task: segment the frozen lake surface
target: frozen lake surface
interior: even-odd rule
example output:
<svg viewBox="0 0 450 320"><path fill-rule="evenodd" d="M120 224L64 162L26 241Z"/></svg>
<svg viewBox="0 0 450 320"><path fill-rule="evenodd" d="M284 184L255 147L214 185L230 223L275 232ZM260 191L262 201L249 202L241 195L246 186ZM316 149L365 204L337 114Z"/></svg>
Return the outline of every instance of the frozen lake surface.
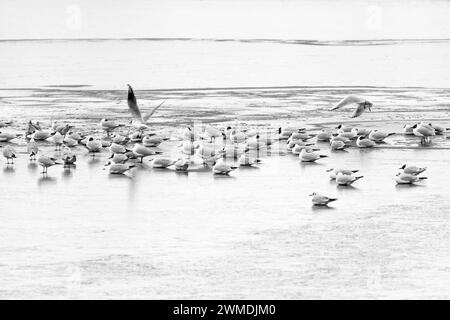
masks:
<svg viewBox="0 0 450 320"><path fill-rule="evenodd" d="M0 42L0 54L16 59L0 59L0 96L1 120L14 119L14 124L2 131L23 133L28 120L39 120L46 128L53 120L70 121L80 131L102 137L97 124L105 115L123 124L129 121L124 83L134 84L140 105L147 111L165 98L170 98L152 119L154 129L173 137L179 135L187 124L215 123L219 127L248 125L264 132L275 132L280 125L305 126L313 132L323 127L333 128L340 122L397 133L373 150L350 149L346 152L330 152L327 144L320 144L321 153L330 156L313 164L301 164L298 158L286 152L284 143L273 145L269 154L260 155L263 162L258 168L238 169L228 177L215 177L210 169L199 167L188 174L152 169L147 161L124 176L112 176L104 169L108 150L93 160L82 147L77 147L77 167L69 171L59 167L51 167L45 179L40 173L40 168L28 161L23 137L12 142L19 154L15 166L7 166L3 157L0 164L0 298L160 298L179 299L226 298L230 299L371 298L450 298L449 194L446 188L449 181L450 139L438 135L429 147L420 147L417 138L402 136L402 124L425 120L449 127L449 42L322 46L277 43L134 41L63 42ZM361 94L374 102L374 111L350 122L348 110L329 112L329 107L349 93ZM397 187L393 178L403 163L427 166L427 180L416 186ZM358 168L364 177L349 188L340 188L330 181L325 170L332 167ZM314 191L339 198L329 209L312 208L309 195ZM179 141L166 141L159 148L170 155ZM219 90L172 90L196 87L224 87ZM43 153L54 154L53 146L43 144ZM276 88L232 89L239 86Z"/></svg>

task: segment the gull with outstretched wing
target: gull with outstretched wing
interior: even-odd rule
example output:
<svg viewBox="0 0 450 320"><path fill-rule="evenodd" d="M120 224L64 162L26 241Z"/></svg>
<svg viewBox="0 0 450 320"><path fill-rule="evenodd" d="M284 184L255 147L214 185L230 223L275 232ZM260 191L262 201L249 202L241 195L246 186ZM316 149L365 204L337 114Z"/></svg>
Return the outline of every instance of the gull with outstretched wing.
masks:
<svg viewBox="0 0 450 320"><path fill-rule="evenodd" d="M150 113L142 115L140 110L137 104L137 100L133 90L131 86L127 83L128 89L128 96L127 100L130 112L135 119L143 124L145 124L149 119L164 103L167 99L154 108L153 109Z"/></svg>
<svg viewBox="0 0 450 320"><path fill-rule="evenodd" d="M368 108L370 112L373 105L373 103L361 97L356 96L352 95L349 95L343 99L333 107L329 110L332 111L348 105L356 104L357 106L351 118L354 118L359 116Z"/></svg>

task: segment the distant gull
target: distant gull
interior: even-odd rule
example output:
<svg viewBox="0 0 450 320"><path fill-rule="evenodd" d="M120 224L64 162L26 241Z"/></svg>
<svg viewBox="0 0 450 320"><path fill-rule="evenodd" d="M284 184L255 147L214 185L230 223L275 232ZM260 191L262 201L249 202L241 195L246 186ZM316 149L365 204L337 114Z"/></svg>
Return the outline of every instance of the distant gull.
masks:
<svg viewBox="0 0 450 320"><path fill-rule="evenodd" d="M370 148L375 146L376 144L375 142L367 138L363 138L362 136L359 136L356 142L356 145L360 148Z"/></svg>
<svg viewBox="0 0 450 320"><path fill-rule="evenodd" d="M36 160L36 155L38 154L39 150L38 144L33 140L35 139L31 139L27 145L27 153L29 154L30 158L30 160Z"/></svg>
<svg viewBox="0 0 450 320"><path fill-rule="evenodd" d="M340 174L348 175L352 176L353 174L358 172L360 170L356 170L340 169L336 169L332 168L325 171L330 173L330 179L335 180L337 176L337 174L342 173Z"/></svg>
<svg viewBox="0 0 450 320"><path fill-rule="evenodd" d="M427 168L425 167L409 166L405 164L404 164L398 169L403 170L403 173L415 175L418 175L424 172Z"/></svg>
<svg viewBox="0 0 450 320"><path fill-rule="evenodd" d="M43 169L43 174L46 174L49 167L56 165L61 165L62 163L57 162L55 158L43 155L38 158L38 162L40 166L41 165Z"/></svg>
<svg viewBox="0 0 450 320"><path fill-rule="evenodd" d="M329 203L337 200L337 198L330 198L326 196L314 192L308 196L313 196L312 201L313 205L318 206L327 206L328 204Z"/></svg>
<svg viewBox="0 0 450 320"><path fill-rule="evenodd" d="M358 117L359 116L368 108L370 112L373 105L373 103L361 97L356 96L352 95L343 98L343 99L333 107L329 110L332 111L348 105L356 104L358 106L357 107L351 117L352 118Z"/></svg>
<svg viewBox="0 0 450 320"><path fill-rule="evenodd" d="M343 174L342 172L338 172L336 176L336 182L339 186L340 185L348 186L352 184L356 181L364 177L362 176L358 176Z"/></svg>
<svg viewBox="0 0 450 320"><path fill-rule="evenodd" d="M3 155L7 160L7 164L14 164L14 160L16 157L16 153L14 149L9 145L7 145L3 150Z"/></svg>
<svg viewBox="0 0 450 320"><path fill-rule="evenodd" d="M216 174L228 175L229 173L230 172L238 168L235 166L231 166L226 163L221 159L220 159L215 162L213 168L213 173Z"/></svg>
<svg viewBox="0 0 450 320"><path fill-rule="evenodd" d="M302 149L299 155L301 162L314 162L319 159L327 157L328 156L324 155L318 154L312 151L309 152L304 149Z"/></svg>
<svg viewBox="0 0 450 320"><path fill-rule="evenodd" d="M427 177L420 177L416 175L412 174L402 173L398 173L395 178L395 180L397 183L398 184L411 184L427 179Z"/></svg>
<svg viewBox="0 0 450 320"><path fill-rule="evenodd" d="M368 137L371 140L376 142L380 142L384 140L386 138L390 136L396 134L394 133L387 133L380 131L379 131L375 129L371 131Z"/></svg>

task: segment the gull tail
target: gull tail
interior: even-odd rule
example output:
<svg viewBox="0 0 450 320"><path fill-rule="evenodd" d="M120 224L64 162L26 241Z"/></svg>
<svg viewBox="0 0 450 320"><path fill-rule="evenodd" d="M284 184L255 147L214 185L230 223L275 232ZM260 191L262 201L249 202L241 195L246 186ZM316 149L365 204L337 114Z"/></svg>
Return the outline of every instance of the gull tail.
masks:
<svg viewBox="0 0 450 320"><path fill-rule="evenodd" d="M330 198L329 197L328 202L332 202L338 200L337 198Z"/></svg>
<svg viewBox="0 0 450 320"><path fill-rule="evenodd" d="M320 158L325 158L329 156L325 155L320 155L319 154Z"/></svg>
<svg viewBox="0 0 450 320"><path fill-rule="evenodd" d="M354 178L356 179L353 181L356 181L364 177L365 176L359 176Z"/></svg>
<svg viewBox="0 0 450 320"><path fill-rule="evenodd" d="M429 179L426 177L420 177L417 179L422 180Z"/></svg>

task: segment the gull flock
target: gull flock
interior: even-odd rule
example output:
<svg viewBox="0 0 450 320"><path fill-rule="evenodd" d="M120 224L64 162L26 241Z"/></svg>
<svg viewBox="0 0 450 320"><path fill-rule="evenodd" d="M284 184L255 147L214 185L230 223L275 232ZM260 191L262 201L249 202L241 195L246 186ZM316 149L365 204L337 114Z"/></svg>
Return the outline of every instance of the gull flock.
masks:
<svg viewBox="0 0 450 320"><path fill-rule="evenodd" d="M209 124L201 128L185 127L181 135L170 137L151 130L148 122L152 115L164 104L165 100L146 114L142 114L138 106L136 97L131 86L127 84L128 90L127 102L132 118L128 124L118 123L112 119L102 118L98 125L107 137L98 137L76 131L75 127L68 123L54 122L49 129L42 128L40 123L29 121L24 134L9 133L4 130L14 122L0 120L0 142L5 143L2 152L8 166L13 165L18 154L10 142L24 136L27 142L26 150L30 161L36 161L42 168L42 174L46 175L50 167L61 166L68 170L76 165L77 157L74 148L81 146L93 157L107 149L110 155L105 165L111 174L124 174L141 164L148 158L152 167L162 169L170 168L178 172L189 172L197 161L217 175L227 175L236 170L241 166L259 166L262 162L258 156L260 151L276 142L286 146L286 151L298 157L300 162L310 162L323 161L327 156L321 152L317 142L328 142L330 151L337 152L350 148L375 148L387 138L395 134L412 135L420 138L421 145L429 145L433 136L445 134L447 129L435 124L423 122L403 125L402 133L384 132L380 130L342 125L312 133L305 128L285 127L279 128L275 134L262 134L255 129L243 129L230 127L220 128ZM428 178L421 175L427 168L403 164L394 178L397 184L416 184ZM363 178L358 170L342 168L327 169L330 178L339 186L349 186ZM338 102L330 111L350 105L357 106L350 118L357 117L373 107L373 103L363 98L351 95ZM180 142L177 148L179 156L175 158L164 156L158 146L166 140L176 140ZM310 194L314 206L326 206L337 199L314 192ZM40 146L44 144L53 144L58 153L58 157L42 154ZM121 129L128 129L126 133L116 133Z"/></svg>

